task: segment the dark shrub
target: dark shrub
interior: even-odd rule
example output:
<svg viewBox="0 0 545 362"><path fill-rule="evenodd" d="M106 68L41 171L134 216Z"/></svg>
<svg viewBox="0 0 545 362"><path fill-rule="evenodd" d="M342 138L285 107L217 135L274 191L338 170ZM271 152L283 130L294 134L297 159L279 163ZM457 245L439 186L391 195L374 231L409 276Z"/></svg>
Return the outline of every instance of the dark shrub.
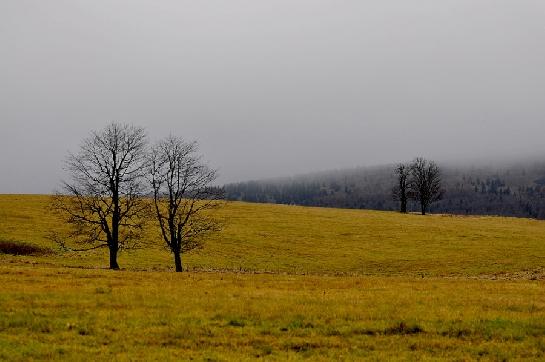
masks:
<svg viewBox="0 0 545 362"><path fill-rule="evenodd" d="M0 240L0 254L23 255L43 255L52 254L52 250L27 243L18 241Z"/></svg>

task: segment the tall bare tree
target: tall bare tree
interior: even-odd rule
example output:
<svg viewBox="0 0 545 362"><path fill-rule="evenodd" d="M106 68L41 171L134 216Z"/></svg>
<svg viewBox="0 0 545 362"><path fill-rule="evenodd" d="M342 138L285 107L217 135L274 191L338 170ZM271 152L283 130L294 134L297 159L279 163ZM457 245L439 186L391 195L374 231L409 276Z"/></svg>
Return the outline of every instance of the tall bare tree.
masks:
<svg viewBox="0 0 545 362"><path fill-rule="evenodd" d="M145 167L147 147L147 141L144 129L125 124L111 123L101 131L93 132L84 140L78 153L69 155L66 162L66 168L72 180L63 183L62 191L53 197L52 208L62 215L70 227L68 238L80 248L75 250L89 250L107 247L109 250L110 269L120 269L116 258L120 249L133 247L140 239L144 221L143 216L149 204L142 197L145 184ZM66 247L65 238L57 235L56 240Z"/></svg>
<svg viewBox="0 0 545 362"><path fill-rule="evenodd" d="M397 184L392 191L394 201L399 201L400 205L400 213L407 213L407 206L409 198L409 182L410 168L407 164L401 163L396 166L394 172L397 179Z"/></svg>
<svg viewBox="0 0 545 362"><path fill-rule="evenodd" d="M410 166L410 174L409 189L412 197L420 203L422 215L425 215L431 204L432 203L441 199L444 193L441 184L441 176L439 168L435 162L419 157L412 162Z"/></svg>
<svg viewBox="0 0 545 362"><path fill-rule="evenodd" d="M202 247L204 237L210 233L219 230L220 224L208 211L218 207L223 196L223 190L212 186L217 177L217 172L202 162L201 157L198 153L198 146L196 142L185 142L182 138L171 136L159 142L153 147L150 156L150 181L153 191L155 214L165 243L174 256L175 268L176 272L182 272L182 254Z"/></svg>

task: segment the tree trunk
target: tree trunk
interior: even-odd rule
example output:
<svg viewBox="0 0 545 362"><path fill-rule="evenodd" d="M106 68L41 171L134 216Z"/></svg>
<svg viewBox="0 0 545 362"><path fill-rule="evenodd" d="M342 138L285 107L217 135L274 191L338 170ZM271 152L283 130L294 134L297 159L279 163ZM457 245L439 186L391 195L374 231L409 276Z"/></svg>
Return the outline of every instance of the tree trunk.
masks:
<svg viewBox="0 0 545 362"><path fill-rule="evenodd" d="M181 254L179 251L175 251L173 252L174 256L175 266L175 271L178 272L182 272L183 270L182 265Z"/></svg>
<svg viewBox="0 0 545 362"><path fill-rule="evenodd" d="M407 201L403 199L402 198L401 203L400 212L403 213L407 213Z"/></svg>
<svg viewBox="0 0 545 362"><path fill-rule="evenodd" d="M421 211L422 215L426 215L426 206L423 204L421 204Z"/></svg>
<svg viewBox="0 0 545 362"><path fill-rule="evenodd" d="M115 270L119 270L119 266L117 262L117 253L119 249L119 226L120 222L119 195L119 176L116 176L115 183L111 185L112 193L113 193L112 200L113 204L112 227L112 233L110 243L110 269ZM114 153L114 165L116 162L116 156Z"/></svg>
<svg viewBox="0 0 545 362"><path fill-rule="evenodd" d="M110 247L109 249L110 253L110 269L114 270L118 270L120 269L118 264L117 261L117 255L118 249L114 247Z"/></svg>

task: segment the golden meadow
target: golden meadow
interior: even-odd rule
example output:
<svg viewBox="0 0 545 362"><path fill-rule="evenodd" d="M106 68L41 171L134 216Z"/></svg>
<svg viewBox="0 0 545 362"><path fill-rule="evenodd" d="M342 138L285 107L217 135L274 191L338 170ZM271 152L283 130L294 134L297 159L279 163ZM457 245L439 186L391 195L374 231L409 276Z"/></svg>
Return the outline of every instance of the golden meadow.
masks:
<svg viewBox="0 0 545 362"><path fill-rule="evenodd" d="M0 196L0 242L24 243L42 250L32 255L0 254L0 359L20 360L39 359L104 360L280 360L437 359L472 360L545 359L545 222L515 218L402 215L398 213L239 203L228 203L217 214L226 223L222 232L207 240L203 249L182 257L189 272L174 274L171 255L162 246L158 231L151 229L144 248L120 253L121 272L107 270L107 252L61 253L47 237L49 232L65 227L47 210L48 196Z"/></svg>

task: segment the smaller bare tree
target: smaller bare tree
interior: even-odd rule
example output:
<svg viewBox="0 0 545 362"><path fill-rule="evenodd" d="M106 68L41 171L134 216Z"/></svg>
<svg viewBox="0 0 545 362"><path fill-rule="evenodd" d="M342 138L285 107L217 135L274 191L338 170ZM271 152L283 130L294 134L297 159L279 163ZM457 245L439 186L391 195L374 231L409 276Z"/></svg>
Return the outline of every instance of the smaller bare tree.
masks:
<svg viewBox="0 0 545 362"><path fill-rule="evenodd" d="M211 215L209 211L221 205L220 201L223 197L223 189L211 186L217 177L217 172L202 162L201 157L198 153L198 147L196 142L186 142L178 137L170 136L156 144L151 150L149 175L153 193L155 212L163 239L169 250L173 253L176 272L183 272L182 255L195 249L202 248L205 235L220 230L220 223Z"/></svg>
<svg viewBox="0 0 545 362"><path fill-rule="evenodd" d="M393 188L392 192L394 201L399 201L400 205L400 213L407 213L407 206L409 198L409 182L410 168L407 164L401 163L396 166L394 171L397 180L397 184Z"/></svg>
<svg viewBox="0 0 545 362"><path fill-rule="evenodd" d="M412 197L420 203L422 215L425 215L431 204L432 203L441 199L444 193L441 184L441 176L439 168L435 162L419 157L412 162L410 166L410 174L409 189Z"/></svg>

